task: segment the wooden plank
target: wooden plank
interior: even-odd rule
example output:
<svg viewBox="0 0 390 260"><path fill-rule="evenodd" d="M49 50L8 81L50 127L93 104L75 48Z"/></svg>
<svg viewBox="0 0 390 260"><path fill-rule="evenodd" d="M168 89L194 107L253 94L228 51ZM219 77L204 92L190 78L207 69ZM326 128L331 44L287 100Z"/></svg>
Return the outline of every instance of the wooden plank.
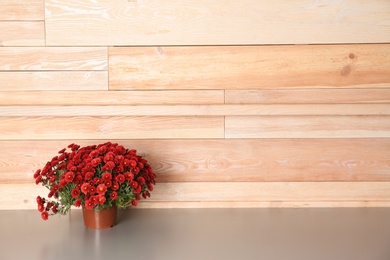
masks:
<svg viewBox="0 0 390 260"><path fill-rule="evenodd" d="M4 71L0 73L1 90L0 95L1 105L13 104L17 105L36 104L46 104L48 103L63 104L55 102L66 98L71 99L70 95L78 96L75 90L78 91L88 90L88 92L81 92L84 93L91 93L89 90L108 90L108 71L21 71ZM84 102L87 102L92 97L86 94L81 97L84 98ZM57 92L49 92L54 89ZM61 93L60 90L67 90Z"/></svg>
<svg viewBox="0 0 390 260"><path fill-rule="evenodd" d="M224 45L267 44L301 44L324 43L367 43L390 42L389 26L390 16L390 2L381 0L373 0L368 2L350 0L341 2L314 2L310 0L284 1L273 2L270 6L269 1L263 0L222 1L214 2L207 1L173 0L161 2L156 0L146 1L114 1L46 0L46 19L47 41L48 45L94 45Z"/></svg>
<svg viewBox="0 0 390 260"><path fill-rule="evenodd" d="M390 116L297 116L226 116L225 121L225 137L228 138L386 138L390 137Z"/></svg>
<svg viewBox="0 0 390 260"><path fill-rule="evenodd" d="M317 104L322 103L330 104L331 103L390 103L390 88L376 89L370 88L372 89L297 89L281 90L277 89L259 90L225 90L225 102L228 104L286 104L309 103Z"/></svg>
<svg viewBox="0 0 390 260"><path fill-rule="evenodd" d="M262 201L372 201L390 201L390 182L286 182L245 182L237 183L233 182L216 183L212 182L204 183L194 183L163 183L156 185L153 196L149 199L152 201L243 201L251 202Z"/></svg>
<svg viewBox="0 0 390 260"><path fill-rule="evenodd" d="M167 209L176 208L357 208L390 207L390 201L345 201L317 201L313 202L301 201L296 201L292 202L288 201L276 201L254 202L248 202L244 201L238 202L232 202L228 201L218 202L157 202L153 201L153 202L145 200L138 204L136 208L138 209L161 208L169 208Z"/></svg>
<svg viewBox="0 0 390 260"><path fill-rule="evenodd" d="M27 75L19 75L26 78L20 78L20 82L11 81L6 89L1 89L9 91L0 91L0 105L17 105L21 106L26 105L74 105L78 106L87 105L149 105L166 104L164 105L185 104L224 104L224 92L221 90L189 90L167 91L81 91L84 90L102 90L107 89L107 85L108 77L107 72L41 72L42 73L55 73L52 78L62 79L53 86L52 79L41 82L41 77L35 72L17 72L20 73L30 73ZM15 91L11 92L13 83L17 85L14 89L23 90L31 90L39 88L42 90L77 90L75 91ZM27 84L27 78L38 76L39 83L35 84ZM11 79L13 71L4 77ZM3 75L0 71L0 83ZM83 81L83 77L88 75L87 79ZM88 79L94 76L96 79ZM80 78L77 77L80 73ZM97 73L99 77L96 77Z"/></svg>
<svg viewBox="0 0 390 260"><path fill-rule="evenodd" d="M168 138L223 138L224 132L224 117L83 117L79 117L0 117L0 140L45 139L45 140L62 139L70 139L74 140L87 139L100 139L104 138L113 139L154 139L159 138L163 139Z"/></svg>
<svg viewBox="0 0 390 260"><path fill-rule="evenodd" d="M5 47L0 49L0 70L52 70L107 70L107 48L103 47L91 47L87 48L81 47Z"/></svg>
<svg viewBox="0 0 390 260"><path fill-rule="evenodd" d="M136 149L139 154L144 154L154 170L159 183L172 182L263 182L344 181L368 182L373 181L390 181L389 164L390 139L238 139L216 140L115 140L129 149ZM56 155L58 151L74 141L60 140L33 140L8 141L0 141L0 151L7 151L0 154L0 183L30 183L34 172ZM75 143L83 146L103 143L107 140L80 140Z"/></svg>
<svg viewBox="0 0 390 260"><path fill-rule="evenodd" d="M0 46L45 46L45 26L43 21L0 21Z"/></svg>
<svg viewBox="0 0 390 260"><path fill-rule="evenodd" d="M350 115L390 115L390 104L285 104L281 105L154 105L104 106L13 106L2 106L0 112L0 116L223 116L227 115L240 116L264 116L273 115L277 116L284 115L292 116L325 115L341 116Z"/></svg>
<svg viewBox="0 0 390 260"><path fill-rule="evenodd" d="M17 0L19 1L11 0L0 0L0 20L30 20L28 21L37 20L44 20L44 0Z"/></svg>
<svg viewBox="0 0 390 260"><path fill-rule="evenodd" d="M242 202L247 203L257 203L270 206L278 207L283 203L288 203L293 206L296 202L302 204L307 203L313 206L323 203L333 205L339 202L344 204L348 203L364 205L366 203L375 203L385 205L389 205L390 199L390 182L293 182L289 183L281 182L275 182L233 183L229 182L221 183L157 183L150 199L140 202L140 204L149 203L149 207L163 203L169 202L170 204L188 202L198 203L198 205L209 202L236 205ZM0 201L0 209L36 209L36 204L35 198L39 195L44 196L49 192L44 188L31 183L32 184L0 184L0 194L2 198Z"/></svg>
<svg viewBox="0 0 390 260"><path fill-rule="evenodd" d="M149 89L224 89L229 90L240 89L249 90L253 89L342 88L390 88L390 44L362 44L360 45L302 45L280 46L220 46L186 47L113 47L109 48L110 89L118 90Z"/></svg>

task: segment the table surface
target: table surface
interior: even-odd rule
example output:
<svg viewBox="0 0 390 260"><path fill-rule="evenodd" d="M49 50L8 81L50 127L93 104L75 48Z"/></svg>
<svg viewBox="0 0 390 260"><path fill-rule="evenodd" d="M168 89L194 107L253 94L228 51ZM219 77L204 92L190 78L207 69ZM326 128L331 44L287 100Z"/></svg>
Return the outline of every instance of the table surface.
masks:
<svg viewBox="0 0 390 260"><path fill-rule="evenodd" d="M112 228L103 230L90 230L83 225L81 210L76 209L66 216L53 216L47 221L40 220L39 212L34 210L0 211L0 260L17 259L43 260L82 259L140 259L151 260L232 259L273 259L358 260L390 260L390 208L336 208L280 209L272 208L270 209L142 209L118 210L118 225Z"/></svg>

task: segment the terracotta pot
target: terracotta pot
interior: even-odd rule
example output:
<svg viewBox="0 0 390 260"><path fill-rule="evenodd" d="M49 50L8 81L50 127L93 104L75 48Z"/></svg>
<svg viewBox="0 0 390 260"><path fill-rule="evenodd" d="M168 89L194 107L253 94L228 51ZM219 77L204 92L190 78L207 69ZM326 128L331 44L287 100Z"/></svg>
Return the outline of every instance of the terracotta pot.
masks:
<svg viewBox="0 0 390 260"><path fill-rule="evenodd" d="M112 227L116 225L117 211L117 206L112 206L114 207L104 209L99 212L100 211L93 210L95 209L90 210L83 208L83 211L84 225L89 228L94 229L103 229Z"/></svg>

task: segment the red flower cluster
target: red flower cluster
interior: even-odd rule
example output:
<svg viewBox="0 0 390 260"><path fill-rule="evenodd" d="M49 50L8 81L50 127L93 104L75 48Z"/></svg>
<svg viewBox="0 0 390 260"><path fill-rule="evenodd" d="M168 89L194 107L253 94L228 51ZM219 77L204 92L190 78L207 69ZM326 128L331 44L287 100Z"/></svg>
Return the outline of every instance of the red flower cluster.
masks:
<svg viewBox="0 0 390 260"><path fill-rule="evenodd" d="M131 206L136 206L141 197L146 198L150 197L150 192L152 191L156 176L148 163L143 157L136 154L136 150L132 150L126 149L121 145L114 143L108 142L103 144L81 147L76 144L69 144L70 152L65 148L59 151L60 156L56 156L41 169L37 170L34 175L36 184L41 184L49 189L48 199L37 197L38 211L40 211L43 219L47 220L49 215L59 214L66 214L72 206L78 207L82 206L88 209L95 209L99 210L110 207L115 204L119 207L124 208Z"/></svg>

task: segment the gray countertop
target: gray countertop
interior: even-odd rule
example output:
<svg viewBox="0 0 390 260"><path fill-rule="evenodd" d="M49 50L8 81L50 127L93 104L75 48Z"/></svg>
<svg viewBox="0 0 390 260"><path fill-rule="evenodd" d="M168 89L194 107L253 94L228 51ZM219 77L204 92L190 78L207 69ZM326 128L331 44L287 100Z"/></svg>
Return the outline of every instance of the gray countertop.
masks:
<svg viewBox="0 0 390 260"><path fill-rule="evenodd" d="M68 216L55 216L46 221L41 220L39 212L34 210L0 211L0 260L17 259L46 259L50 260L75 259L119 259L171 260L212 259L270 259L361 260L390 260L390 208L349 208L319 209L311 208L309 209L142 209L118 210L118 225L112 228L103 230L91 230L83 226L82 214L81 210L73 210Z"/></svg>

